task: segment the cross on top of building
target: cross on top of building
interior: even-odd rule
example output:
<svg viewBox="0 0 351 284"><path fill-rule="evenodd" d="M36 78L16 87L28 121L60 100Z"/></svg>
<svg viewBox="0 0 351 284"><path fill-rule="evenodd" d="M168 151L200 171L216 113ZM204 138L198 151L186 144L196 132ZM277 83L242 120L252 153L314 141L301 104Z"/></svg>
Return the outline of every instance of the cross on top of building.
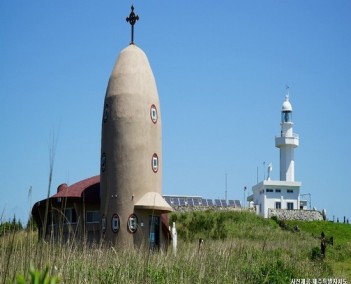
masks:
<svg viewBox="0 0 351 284"><path fill-rule="evenodd" d="M131 43L129 44L134 44L134 26L136 22L137 21L139 20L139 16L134 13L134 7L132 4L131 9L131 14L130 12L129 17L126 18L126 21L130 23L131 27Z"/></svg>

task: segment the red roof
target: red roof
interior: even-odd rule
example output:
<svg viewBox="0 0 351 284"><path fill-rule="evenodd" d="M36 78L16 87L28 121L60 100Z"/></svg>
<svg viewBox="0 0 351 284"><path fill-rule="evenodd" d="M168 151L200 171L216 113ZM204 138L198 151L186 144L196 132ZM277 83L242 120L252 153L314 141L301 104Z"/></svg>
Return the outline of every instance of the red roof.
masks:
<svg viewBox="0 0 351 284"><path fill-rule="evenodd" d="M100 174L96 176L82 180L70 186L68 186L64 184L60 186L59 187L60 190L54 195L49 198L69 197L76 197L81 198L84 191L84 190L93 185L100 183Z"/></svg>

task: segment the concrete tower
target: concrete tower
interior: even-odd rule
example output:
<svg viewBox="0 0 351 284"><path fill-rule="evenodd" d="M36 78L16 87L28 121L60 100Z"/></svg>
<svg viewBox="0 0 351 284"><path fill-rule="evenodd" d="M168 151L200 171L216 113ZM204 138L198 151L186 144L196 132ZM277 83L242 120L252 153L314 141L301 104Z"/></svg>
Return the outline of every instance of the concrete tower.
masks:
<svg viewBox="0 0 351 284"><path fill-rule="evenodd" d="M121 51L110 76L105 98L102 122L101 155L101 185L100 194L101 198L102 232L102 238L107 241L120 246L134 245L139 246L143 245L154 248L163 246L165 239L162 233L161 214L172 211L172 209L162 197L162 140L160 104L155 80L146 55L143 51L134 44L134 24L139 18L135 15L132 6L132 11L127 20L132 24L132 37L131 44Z"/></svg>
<svg viewBox="0 0 351 284"><path fill-rule="evenodd" d="M281 133L280 137L275 137L275 146L280 149L280 181L288 181L295 182L294 171L294 149L299 146L299 138L297 134L293 133L292 108L291 104L289 101L289 95L287 94L284 102L282 106L281 115Z"/></svg>

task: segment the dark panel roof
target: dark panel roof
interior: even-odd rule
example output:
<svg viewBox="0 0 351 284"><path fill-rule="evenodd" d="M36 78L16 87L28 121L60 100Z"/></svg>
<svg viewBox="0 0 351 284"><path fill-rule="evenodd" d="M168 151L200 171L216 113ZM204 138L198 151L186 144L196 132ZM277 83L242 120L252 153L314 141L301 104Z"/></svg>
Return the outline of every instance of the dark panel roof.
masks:
<svg viewBox="0 0 351 284"><path fill-rule="evenodd" d="M92 177L78 182L67 187L63 187L59 192L49 198L51 198L76 197L80 198L82 197L82 193L88 188L94 185L99 184L100 184L100 176L98 175L93 177Z"/></svg>

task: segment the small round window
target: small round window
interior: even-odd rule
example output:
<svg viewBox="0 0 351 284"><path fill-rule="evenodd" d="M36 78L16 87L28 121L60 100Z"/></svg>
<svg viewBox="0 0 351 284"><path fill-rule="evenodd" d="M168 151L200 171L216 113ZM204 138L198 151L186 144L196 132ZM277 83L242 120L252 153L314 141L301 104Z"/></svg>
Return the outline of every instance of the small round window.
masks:
<svg viewBox="0 0 351 284"><path fill-rule="evenodd" d="M150 109L150 116L153 123L156 124L158 119L157 109L155 105L152 105Z"/></svg>
<svg viewBox="0 0 351 284"><path fill-rule="evenodd" d="M106 155L107 154L103 153L101 159L101 171L104 172L106 168Z"/></svg>
<svg viewBox="0 0 351 284"><path fill-rule="evenodd" d="M153 172L156 173L158 172L159 164L158 156L155 152L152 157L151 164Z"/></svg>
<svg viewBox="0 0 351 284"><path fill-rule="evenodd" d="M115 214L112 216L111 223L111 228L114 233L117 233L119 231L120 225L120 219L118 215L119 214Z"/></svg>
<svg viewBox="0 0 351 284"><path fill-rule="evenodd" d="M128 219L127 227L129 232L131 233L135 233L137 231L138 221L137 216L135 214L131 214Z"/></svg>

